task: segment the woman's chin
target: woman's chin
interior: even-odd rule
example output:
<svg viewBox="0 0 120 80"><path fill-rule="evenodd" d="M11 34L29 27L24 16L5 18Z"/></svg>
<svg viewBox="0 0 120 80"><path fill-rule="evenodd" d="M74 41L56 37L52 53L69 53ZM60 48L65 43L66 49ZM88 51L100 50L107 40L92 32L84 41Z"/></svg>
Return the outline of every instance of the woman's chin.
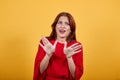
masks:
<svg viewBox="0 0 120 80"><path fill-rule="evenodd" d="M59 37L61 38L66 38L66 37L62 35L62 36Z"/></svg>

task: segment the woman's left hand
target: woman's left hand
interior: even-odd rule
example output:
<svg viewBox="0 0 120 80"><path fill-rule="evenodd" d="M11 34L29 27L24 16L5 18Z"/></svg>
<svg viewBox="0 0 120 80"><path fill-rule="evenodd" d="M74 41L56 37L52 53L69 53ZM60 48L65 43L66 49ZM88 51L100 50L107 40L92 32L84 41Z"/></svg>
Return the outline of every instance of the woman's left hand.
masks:
<svg viewBox="0 0 120 80"><path fill-rule="evenodd" d="M69 58L73 56L71 55L73 55L80 52L82 50L80 48L83 46L78 43L75 43L68 47L67 46L67 42L65 42L64 49L64 53L68 59Z"/></svg>

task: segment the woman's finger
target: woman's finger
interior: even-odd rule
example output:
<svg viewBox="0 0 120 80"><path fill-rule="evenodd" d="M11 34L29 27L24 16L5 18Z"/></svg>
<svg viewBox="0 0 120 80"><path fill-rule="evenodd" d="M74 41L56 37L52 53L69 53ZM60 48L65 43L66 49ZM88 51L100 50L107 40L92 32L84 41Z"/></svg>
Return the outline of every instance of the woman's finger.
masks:
<svg viewBox="0 0 120 80"><path fill-rule="evenodd" d="M68 48L67 47L67 42L65 40L64 49Z"/></svg>
<svg viewBox="0 0 120 80"><path fill-rule="evenodd" d="M74 46L73 49L74 51L78 50L83 46L79 45L76 45L78 46Z"/></svg>
<svg viewBox="0 0 120 80"><path fill-rule="evenodd" d="M57 43L57 39L54 43L53 47L55 48Z"/></svg>
<svg viewBox="0 0 120 80"><path fill-rule="evenodd" d="M69 47L73 48L75 46L76 46L80 43L75 43Z"/></svg>
<svg viewBox="0 0 120 80"><path fill-rule="evenodd" d="M74 54L81 52L82 50L81 49L77 51L74 51Z"/></svg>
<svg viewBox="0 0 120 80"><path fill-rule="evenodd" d="M39 45L45 50L44 46L39 42Z"/></svg>
<svg viewBox="0 0 120 80"><path fill-rule="evenodd" d="M47 38L43 37L42 36L42 41L44 45L47 45L49 42Z"/></svg>

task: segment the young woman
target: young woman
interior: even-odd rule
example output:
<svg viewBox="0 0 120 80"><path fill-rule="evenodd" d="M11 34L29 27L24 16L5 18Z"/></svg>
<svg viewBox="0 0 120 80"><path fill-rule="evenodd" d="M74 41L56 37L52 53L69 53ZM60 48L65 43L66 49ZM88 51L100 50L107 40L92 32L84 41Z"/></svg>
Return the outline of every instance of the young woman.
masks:
<svg viewBox="0 0 120 80"><path fill-rule="evenodd" d="M51 26L52 26L52 31L49 37L42 37L41 42L40 40L38 51L35 60L34 73L33 80L79 80L81 77L83 73L83 51L81 43L76 40L75 28L76 28L75 22L71 14L66 12L62 12L58 14L53 23Z"/></svg>

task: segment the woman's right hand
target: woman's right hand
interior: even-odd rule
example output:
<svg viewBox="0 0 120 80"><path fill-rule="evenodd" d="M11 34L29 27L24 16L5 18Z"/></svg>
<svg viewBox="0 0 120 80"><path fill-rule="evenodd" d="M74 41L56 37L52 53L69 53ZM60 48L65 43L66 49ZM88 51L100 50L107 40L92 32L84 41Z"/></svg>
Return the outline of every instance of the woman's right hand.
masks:
<svg viewBox="0 0 120 80"><path fill-rule="evenodd" d="M57 42L57 39L54 44L54 45L51 44L47 38L43 37L42 38L42 43L44 44L39 43L39 44L44 50L48 56L51 56L52 54L55 50Z"/></svg>

